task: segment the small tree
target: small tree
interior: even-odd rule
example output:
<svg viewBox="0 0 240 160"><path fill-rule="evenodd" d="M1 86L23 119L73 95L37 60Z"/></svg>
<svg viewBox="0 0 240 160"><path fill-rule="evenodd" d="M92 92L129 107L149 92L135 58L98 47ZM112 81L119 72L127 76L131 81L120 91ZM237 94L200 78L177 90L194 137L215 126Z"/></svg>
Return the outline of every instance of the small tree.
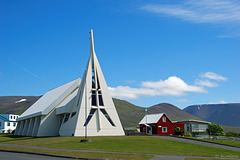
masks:
<svg viewBox="0 0 240 160"><path fill-rule="evenodd" d="M184 133L183 129L178 128L180 127L175 127L173 135L179 135L183 136L184 134Z"/></svg>
<svg viewBox="0 0 240 160"><path fill-rule="evenodd" d="M217 136L224 135L223 130L223 128L218 124L211 123L207 125L209 126L208 127L207 131L210 136Z"/></svg>

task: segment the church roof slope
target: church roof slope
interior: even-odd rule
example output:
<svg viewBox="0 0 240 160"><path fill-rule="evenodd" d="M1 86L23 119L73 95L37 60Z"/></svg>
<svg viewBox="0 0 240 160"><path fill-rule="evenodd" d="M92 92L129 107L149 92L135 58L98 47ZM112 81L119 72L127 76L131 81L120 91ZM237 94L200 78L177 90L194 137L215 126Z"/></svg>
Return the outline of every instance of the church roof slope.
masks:
<svg viewBox="0 0 240 160"><path fill-rule="evenodd" d="M20 116L18 120L29 118L42 115L46 115L55 107L61 103L64 99L66 97L74 90L79 86L81 80L79 79L77 79L49 91L44 95L28 109Z"/></svg>

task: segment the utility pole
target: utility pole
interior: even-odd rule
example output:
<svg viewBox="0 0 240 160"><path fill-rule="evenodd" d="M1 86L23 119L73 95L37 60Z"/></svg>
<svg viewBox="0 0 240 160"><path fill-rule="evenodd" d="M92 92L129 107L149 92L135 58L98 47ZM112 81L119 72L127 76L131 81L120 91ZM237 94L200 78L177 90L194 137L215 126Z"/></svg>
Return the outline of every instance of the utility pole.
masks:
<svg viewBox="0 0 240 160"><path fill-rule="evenodd" d="M146 135L148 133L147 130L148 126L147 128L147 108L145 109L146 115Z"/></svg>

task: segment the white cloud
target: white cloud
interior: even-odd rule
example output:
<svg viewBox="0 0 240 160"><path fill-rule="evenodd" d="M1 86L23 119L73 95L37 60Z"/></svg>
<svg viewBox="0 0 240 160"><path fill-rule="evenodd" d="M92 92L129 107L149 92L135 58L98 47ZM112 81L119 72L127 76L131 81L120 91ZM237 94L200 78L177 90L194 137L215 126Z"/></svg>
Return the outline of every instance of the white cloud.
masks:
<svg viewBox="0 0 240 160"><path fill-rule="evenodd" d="M155 82L151 81L142 82L141 86L155 89L159 89L163 91L164 93L169 94L178 95L182 95L184 91L185 92L205 92L204 89L198 86L192 86L187 84L180 78L175 76L171 76L166 80L165 81L161 80Z"/></svg>
<svg viewBox="0 0 240 160"><path fill-rule="evenodd" d="M205 72L207 73L202 73L201 72L200 77L214 80L221 81L227 81L227 78L212 72Z"/></svg>
<svg viewBox="0 0 240 160"><path fill-rule="evenodd" d="M223 23L230 22L239 23L240 21L240 2L235 0L204 0L192 1L188 0L186 1L180 1L180 4L169 5L149 4L142 7L140 9L150 12L159 14L163 14L176 17L185 20L195 23Z"/></svg>
<svg viewBox="0 0 240 160"><path fill-rule="evenodd" d="M138 99L140 95L149 96L154 96L158 95L157 91L152 89L144 88L132 88L128 86L119 86L115 88L113 87L108 87L109 90L112 96L112 97L126 99Z"/></svg>
<svg viewBox="0 0 240 160"><path fill-rule="evenodd" d="M224 104L229 103L224 100L219 100L221 101L213 102L209 102L209 104Z"/></svg>
<svg viewBox="0 0 240 160"><path fill-rule="evenodd" d="M208 80L202 80L196 79L195 82L195 84L200 86L207 87L215 87L219 86L216 82L212 82Z"/></svg>
<svg viewBox="0 0 240 160"><path fill-rule="evenodd" d="M128 86L120 86L113 88L115 87L109 87L109 90L112 96L116 98L129 99L137 99L141 96L182 96L186 94L186 92L204 93L208 92L205 89L199 86L195 86L189 85L183 81L183 80L178 77L174 76L170 76L166 81L161 80L154 82L155 81L150 81L142 82L141 84L141 88L132 88Z"/></svg>

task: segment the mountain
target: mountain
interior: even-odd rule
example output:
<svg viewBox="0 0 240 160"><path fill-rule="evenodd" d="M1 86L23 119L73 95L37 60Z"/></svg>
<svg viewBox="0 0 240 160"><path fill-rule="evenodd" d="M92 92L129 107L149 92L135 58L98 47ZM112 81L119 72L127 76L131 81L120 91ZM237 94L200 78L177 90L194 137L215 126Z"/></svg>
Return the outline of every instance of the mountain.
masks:
<svg viewBox="0 0 240 160"><path fill-rule="evenodd" d="M124 128L129 127L136 127L141 120L144 116L146 114L145 109L145 108L137 106L134 105L126 101L113 98L113 101L115 105L121 121ZM171 104L165 103L161 103L156 105L155 105L148 108L147 111L148 114L165 113L167 114L169 118L173 121L180 120L192 119L201 120L201 119L194 116L186 112Z"/></svg>
<svg viewBox="0 0 240 160"><path fill-rule="evenodd" d="M134 105L126 101L113 98L113 101L116 107L116 109L119 115L119 117L124 128L129 127L136 127L142 118L144 117L145 113L145 108L137 106Z"/></svg>
<svg viewBox="0 0 240 160"><path fill-rule="evenodd" d="M3 114L7 114L9 113L16 114L20 115L21 114L27 109L41 97L42 96L0 96L0 113Z"/></svg>
<svg viewBox="0 0 240 160"><path fill-rule="evenodd" d="M113 98L113 101L116 107L116 109L119 115L119 117L124 128L131 127L136 127L140 121L144 116L146 114L145 109L145 108L138 106L132 104L126 101ZM20 114L22 113L40 98L42 96L35 96L37 97L31 96L0 96L0 113L5 113ZM173 105L166 103L161 103L156 105L155 105L148 108L147 113L149 114L162 113L166 113L171 120L173 121L177 120L190 119L200 119L184 111Z"/></svg>
<svg viewBox="0 0 240 160"><path fill-rule="evenodd" d="M201 119L190 114L186 112L171 104L165 103L162 103L158 104L148 108L148 113L154 114L155 113L166 113L169 118L173 121L180 120L193 119L197 120L201 120Z"/></svg>
<svg viewBox="0 0 240 160"><path fill-rule="evenodd" d="M240 127L240 103L230 103L226 104L215 104L197 105L192 105L185 108L184 111L185 111L191 114L204 120L209 121L214 123L218 123L222 125L234 127Z"/></svg>

